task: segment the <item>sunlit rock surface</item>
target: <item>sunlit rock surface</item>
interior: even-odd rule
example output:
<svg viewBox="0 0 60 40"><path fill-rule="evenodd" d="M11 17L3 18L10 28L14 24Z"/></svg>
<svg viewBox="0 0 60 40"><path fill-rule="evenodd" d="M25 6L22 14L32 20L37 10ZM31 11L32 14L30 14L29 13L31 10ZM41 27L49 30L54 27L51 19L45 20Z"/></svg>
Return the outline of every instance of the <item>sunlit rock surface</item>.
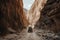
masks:
<svg viewBox="0 0 60 40"><path fill-rule="evenodd" d="M28 11L27 18L30 24L30 25L34 26L39 19L40 17L41 11L43 8L47 0L35 0L32 6L30 7L32 8Z"/></svg>

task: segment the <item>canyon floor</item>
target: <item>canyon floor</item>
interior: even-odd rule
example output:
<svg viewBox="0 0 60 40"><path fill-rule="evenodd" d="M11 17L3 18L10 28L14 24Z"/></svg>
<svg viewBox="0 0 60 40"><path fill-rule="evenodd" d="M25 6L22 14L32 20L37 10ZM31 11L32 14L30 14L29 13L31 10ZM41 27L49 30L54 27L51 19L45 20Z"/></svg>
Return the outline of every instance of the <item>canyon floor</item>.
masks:
<svg viewBox="0 0 60 40"><path fill-rule="evenodd" d="M3 37L0 37L0 40L60 40L60 34L58 34L58 35L54 33L49 31L49 30L38 29L34 29L32 33L28 33L27 30L28 29L24 29L21 33L14 34L10 34Z"/></svg>

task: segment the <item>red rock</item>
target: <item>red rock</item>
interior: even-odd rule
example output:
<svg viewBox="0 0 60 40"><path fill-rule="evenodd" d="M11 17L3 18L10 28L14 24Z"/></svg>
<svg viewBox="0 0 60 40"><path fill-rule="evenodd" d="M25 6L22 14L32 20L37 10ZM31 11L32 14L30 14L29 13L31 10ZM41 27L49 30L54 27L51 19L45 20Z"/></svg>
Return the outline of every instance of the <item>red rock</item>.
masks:
<svg viewBox="0 0 60 40"><path fill-rule="evenodd" d="M4 34L9 32L8 28L10 28L18 32L18 31L22 30L24 26L27 26L28 22L25 16L23 9L23 4L22 0L0 0L0 34Z"/></svg>

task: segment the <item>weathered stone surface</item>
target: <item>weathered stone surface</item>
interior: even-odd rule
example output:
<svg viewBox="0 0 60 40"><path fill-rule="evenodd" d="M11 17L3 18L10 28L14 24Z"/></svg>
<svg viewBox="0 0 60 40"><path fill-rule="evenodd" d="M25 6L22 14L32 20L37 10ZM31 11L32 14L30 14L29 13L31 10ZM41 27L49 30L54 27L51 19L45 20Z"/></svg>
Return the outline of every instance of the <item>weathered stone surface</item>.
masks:
<svg viewBox="0 0 60 40"><path fill-rule="evenodd" d="M27 22L25 15L23 11L23 4L22 0L0 0L0 34L4 34L9 32L11 30L15 30L17 32L21 30L21 28L22 30L25 25L28 26L25 24L28 24L28 20ZM10 28L10 29L9 30L9 28Z"/></svg>
<svg viewBox="0 0 60 40"><path fill-rule="evenodd" d="M29 33L28 34L27 29L25 29L20 33L18 34L20 35L14 34L10 34L6 36L2 37L0 37L0 40L60 40L60 36L55 34L56 33L51 32L47 30L38 29L40 30L36 29L33 29L35 30L31 33Z"/></svg>
<svg viewBox="0 0 60 40"><path fill-rule="evenodd" d="M60 32L59 29L60 31L60 20L59 22L60 18L60 0L47 0L47 2L45 6L44 7L41 12L41 16L39 20L40 21L38 21L36 26L38 26L41 28L48 29L55 32ZM38 24L39 24L40 25L38 25Z"/></svg>
<svg viewBox="0 0 60 40"><path fill-rule="evenodd" d="M30 26L31 24L33 28L34 26L39 19L40 17L41 11L43 8L47 0L35 0L32 6L31 7L30 11L29 9L27 16L28 14L27 18L30 24Z"/></svg>

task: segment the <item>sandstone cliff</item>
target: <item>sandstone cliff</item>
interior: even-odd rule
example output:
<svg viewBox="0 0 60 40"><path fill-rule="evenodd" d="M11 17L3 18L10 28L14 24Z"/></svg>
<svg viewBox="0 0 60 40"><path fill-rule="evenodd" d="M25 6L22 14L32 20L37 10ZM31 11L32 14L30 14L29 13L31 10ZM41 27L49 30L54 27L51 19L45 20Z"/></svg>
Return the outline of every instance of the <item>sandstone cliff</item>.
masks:
<svg viewBox="0 0 60 40"><path fill-rule="evenodd" d="M37 26L41 28L48 29L55 32L60 32L59 29L60 31L60 0L47 0L47 2L45 6L44 7L41 12L41 16L39 20L40 21L38 21L36 26ZM39 24L39 25L38 26L38 24Z"/></svg>
<svg viewBox="0 0 60 40"><path fill-rule="evenodd" d="M30 24L31 25L35 25L37 21L38 21L40 17L41 11L43 8L47 0L35 0L32 6L31 7L30 11L29 9L27 16L28 14L27 18Z"/></svg>
<svg viewBox="0 0 60 40"><path fill-rule="evenodd" d="M35 25L36 23L36 27L42 28L43 29L50 30L54 32L59 32L60 28L60 20L59 22L60 18L60 1L58 0L35 0L35 1L31 7L30 11L29 9L27 16L28 14L27 18L29 21L30 25Z"/></svg>
<svg viewBox="0 0 60 40"><path fill-rule="evenodd" d="M10 32L10 31L15 32L16 31L17 32L21 30L21 28L22 30L24 26L28 26L25 24L28 24L28 20L27 22L25 15L23 11L23 4L22 0L0 0L0 34L4 34Z"/></svg>

